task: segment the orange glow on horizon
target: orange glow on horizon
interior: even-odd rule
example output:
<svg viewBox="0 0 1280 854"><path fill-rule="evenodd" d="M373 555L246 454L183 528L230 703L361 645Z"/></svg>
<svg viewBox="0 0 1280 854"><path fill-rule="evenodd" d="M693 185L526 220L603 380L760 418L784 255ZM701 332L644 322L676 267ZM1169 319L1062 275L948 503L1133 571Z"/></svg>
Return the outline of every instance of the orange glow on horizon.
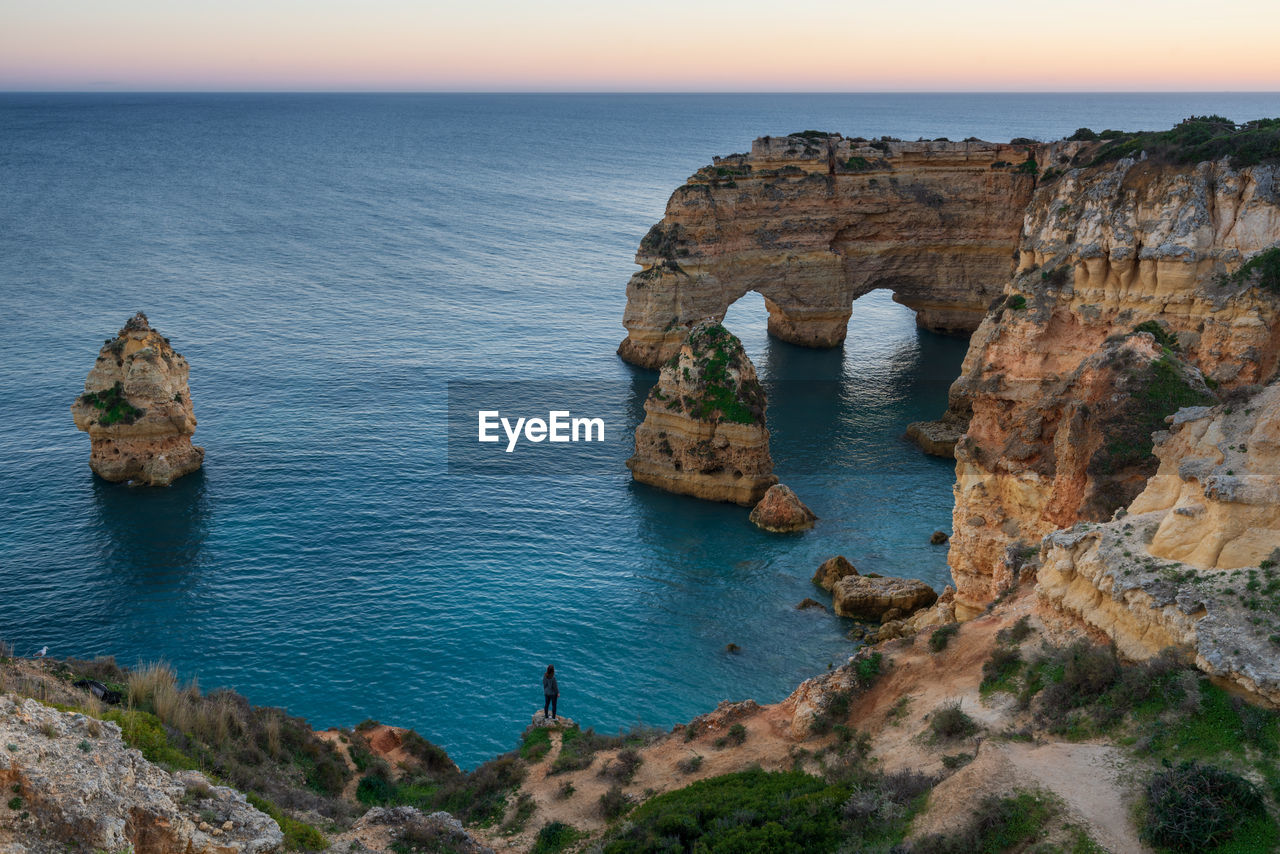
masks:
<svg viewBox="0 0 1280 854"><path fill-rule="evenodd" d="M1271 1L1223 0L1209 13L1185 0L1124 5L1082 0L1064 11L1002 1L963 7L932 0L895 8L802 0L785 7L756 1L694 3L669 0L590 5L580 0L546 0L540 5L484 0L465 6L390 0L374 3L334 0L179 4L134 0L108 5L81 0L21 5L3 0L9 6L0 35L0 89L140 89L690 91L1280 91L1280 52L1273 50L1274 26L1240 27L1241 20L1274 21L1280 17Z"/></svg>

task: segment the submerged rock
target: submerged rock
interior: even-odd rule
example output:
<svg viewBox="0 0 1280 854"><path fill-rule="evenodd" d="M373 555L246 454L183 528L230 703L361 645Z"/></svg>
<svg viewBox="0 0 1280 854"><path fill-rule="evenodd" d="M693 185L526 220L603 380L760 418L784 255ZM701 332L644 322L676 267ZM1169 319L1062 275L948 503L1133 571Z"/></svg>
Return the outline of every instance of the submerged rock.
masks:
<svg viewBox="0 0 1280 854"><path fill-rule="evenodd" d="M867 620L883 620L888 613L897 610L895 617L906 616L931 605L938 599L937 593L925 582L915 579L850 575L837 581L832 589L835 612L841 616Z"/></svg>
<svg viewBox="0 0 1280 854"><path fill-rule="evenodd" d="M201 467L205 449L192 445L191 438L196 425L188 384L189 369L186 360L171 347L168 340L150 327L145 315L141 311L127 321L117 336L106 341L85 381L84 391L70 407L77 428L88 433L91 440L90 468L99 476L110 481L162 486Z"/></svg>
<svg viewBox="0 0 1280 854"><path fill-rule="evenodd" d="M765 413L766 399L753 367L739 340L717 322L708 320L695 325L674 357L663 367L658 381L644 404L646 416L635 432L635 453L626 463L636 481L680 494L749 506L756 504L778 479L773 475Z"/></svg>
<svg viewBox="0 0 1280 854"><path fill-rule="evenodd" d="M930 538L930 544L937 545L946 544L949 539L949 535L940 530L933 533Z"/></svg>
<svg viewBox="0 0 1280 854"><path fill-rule="evenodd" d="M753 509L749 517L750 521L758 527L770 532L781 533L795 532L809 529L813 527L817 517L798 497L790 488L782 484L776 484L768 489L764 496Z"/></svg>

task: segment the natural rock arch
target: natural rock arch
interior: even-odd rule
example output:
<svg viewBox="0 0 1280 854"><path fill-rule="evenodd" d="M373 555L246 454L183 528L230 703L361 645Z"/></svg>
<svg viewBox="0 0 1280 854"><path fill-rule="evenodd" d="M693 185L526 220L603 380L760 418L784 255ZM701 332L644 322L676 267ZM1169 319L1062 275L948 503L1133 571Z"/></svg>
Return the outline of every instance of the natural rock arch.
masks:
<svg viewBox="0 0 1280 854"><path fill-rule="evenodd" d="M698 172L672 194L665 217L643 238L635 260L644 267L628 283L624 325L629 331L618 352L627 361L655 369L675 352L691 324L705 318L722 319L729 305L753 290L765 297L771 336L803 346L830 347L843 342L854 299L878 288L890 289L896 300L914 310L921 326L938 331L971 333L1010 277L1025 209L1034 190L1034 177L1011 167L1030 156L1028 147L979 142L871 142L831 136L756 139L750 155L731 155Z"/></svg>

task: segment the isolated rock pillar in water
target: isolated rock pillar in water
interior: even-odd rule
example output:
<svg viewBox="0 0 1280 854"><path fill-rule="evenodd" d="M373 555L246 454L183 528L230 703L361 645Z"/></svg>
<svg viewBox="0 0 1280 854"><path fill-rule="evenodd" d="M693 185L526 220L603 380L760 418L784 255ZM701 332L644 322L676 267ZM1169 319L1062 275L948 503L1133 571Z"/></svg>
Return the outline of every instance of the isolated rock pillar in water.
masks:
<svg viewBox="0 0 1280 854"><path fill-rule="evenodd" d="M141 311L127 321L115 338L107 339L86 379L83 392L70 407L77 428L88 433L91 441L90 468L108 481L162 486L201 467L205 449L192 445L191 438L196 426L188 384L189 367L185 359L172 348L168 340L151 328L145 315Z"/></svg>

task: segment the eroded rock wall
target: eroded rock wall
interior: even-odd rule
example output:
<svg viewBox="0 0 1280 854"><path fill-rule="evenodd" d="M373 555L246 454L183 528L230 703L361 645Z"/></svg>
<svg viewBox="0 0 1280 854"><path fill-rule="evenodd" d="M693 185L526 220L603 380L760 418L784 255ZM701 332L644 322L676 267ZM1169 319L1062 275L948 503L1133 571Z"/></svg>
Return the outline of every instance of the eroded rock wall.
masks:
<svg viewBox="0 0 1280 854"><path fill-rule="evenodd" d="M618 353L632 363L656 369L676 352L690 325L704 318L722 319L729 305L751 290L763 294L769 313L769 332L780 339L805 346L828 347L843 342L853 299L879 287L891 289L896 300L915 310L919 324L933 330L972 332L1009 279L1025 208L1033 192L1034 176L1019 168L1038 147L982 142L875 142L832 136L760 137L748 154L730 155L699 171L671 195L664 218L643 239L635 260L644 268L628 282L624 325L629 332Z"/></svg>
<svg viewBox="0 0 1280 854"><path fill-rule="evenodd" d="M950 561L957 584L957 614L971 617L997 594L1008 549L1034 548L1044 535L1083 520L1102 521L1133 499L1156 469L1156 460L1136 435L1134 419L1163 417L1194 401L1194 395L1160 395L1161 381L1135 385L1133 367L1108 365L1105 353L1123 345L1138 353L1135 330L1144 324L1151 334L1144 362L1200 371L1221 396L1275 376L1280 350L1280 295L1255 283L1225 281L1222 275L1280 240L1280 202L1274 165L1233 170L1226 161L1178 166L1125 160L1090 168L1070 169L1040 185L1026 214L1019 266L1004 298L977 329L951 397L953 409L971 421L956 449L957 483ZM1042 166L1068 154L1045 147ZM1149 389L1144 406L1135 406L1135 395ZM1120 465L1106 466L1107 451Z"/></svg>
<svg viewBox="0 0 1280 854"><path fill-rule="evenodd" d="M1180 411L1156 446L1161 468L1124 514L1104 523L1083 523L1046 537L1036 591L1046 606L1110 635L1123 655L1141 661L1171 646L1190 652L1201 669L1229 684L1280 705L1280 382L1257 394L1227 405Z"/></svg>

